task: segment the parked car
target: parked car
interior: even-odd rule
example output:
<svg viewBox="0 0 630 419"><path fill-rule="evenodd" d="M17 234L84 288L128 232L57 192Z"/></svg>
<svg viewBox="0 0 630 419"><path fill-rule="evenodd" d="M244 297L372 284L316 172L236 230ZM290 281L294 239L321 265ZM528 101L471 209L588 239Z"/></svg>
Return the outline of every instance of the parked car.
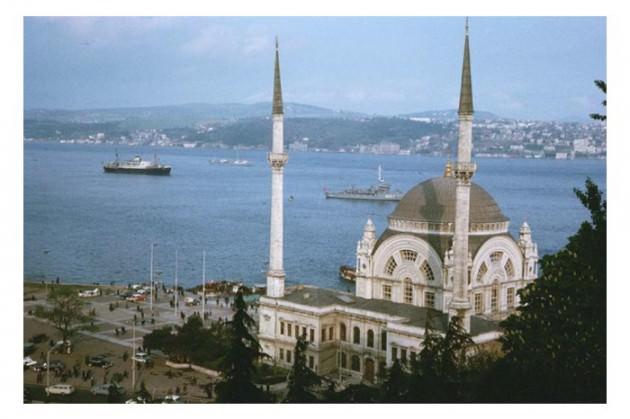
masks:
<svg viewBox="0 0 630 419"><path fill-rule="evenodd" d="M126 404L144 404L148 403L146 399L140 396L137 396L137 397L129 399L124 403Z"/></svg>
<svg viewBox="0 0 630 419"><path fill-rule="evenodd" d="M178 395L166 395L162 401L162 404L172 404L183 403L180 396Z"/></svg>
<svg viewBox="0 0 630 419"><path fill-rule="evenodd" d="M65 369L65 365L63 362L56 360L50 362L50 370L52 371L61 372ZM38 372L41 371L46 371L48 368L48 364L45 362L41 364L37 364L32 367L34 371Z"/></svg>
<svg viewBox="0 0 630 419"><path fill-rule="evenodd" d="M136 362L143 363L148 363L151 359L150 355L146 353L142 352L137 352L133 358Z"/></svg>
<svg viewBox="0 0 630 419"><path fill-rule="evenodd" d="M99 356L92 356L88 357L88 360L87 365L91 367L100 367L105 369L110 368L113 364L105 357L101 355L97 355Z"/></svg>
<svg viewBox="0 0 630 419"><path fill-rule="evenodd" d="M96 288L92 290L87 290L81 291L78 293L79 297L85 297L83 298L91 297L95 297L100 295L101 293L99 288Z"/></svg>
<svg viewBox="0 0 630 419"><path fill-rule="evenodd" d="M24 358L24 368L28 368L33 367L36 365L37 365L37 361L35 361L29 356L28 356Z"/></svg>
<svg viewBox="0 0 630 419"><path fill-rule="evenodd" d="M47 395L69 395L74 393L75 389L72 385L60 383L61 384L56 384L45 388L45 391Z"/></svg>
<svg viewBox="0 0 630 419"><path fill-rule="evenodd" d="M72 343L70 340L62 341L64 340L59 340L58 342L57 340L55 347L52 352L55 353L62 353L71 354L72 352Z"/></svg>
<svg viewBox="0 0 630 419"><path fill-rule="evenodd" d="M90 390L93 395L101 395L108 396L110 393L110 389L112 389L118 392L122 393L123 388L118 384L114 383L109 383L107 384L95 385Z"/></svg>
<svg viewBox="0 0 630 419"><path fill-rule="evenodd" d="M195 306L200 304L200 301L192 297L185 297L184 302L185 305L188 306Z"/></svg>
<svg viewBox="0 0 630 419"><path fill-rule="evenodd" d="M146 299L145 295L136 293L131 296L126 298L127 301L135 302L139 302L147 300Z"/></svg>

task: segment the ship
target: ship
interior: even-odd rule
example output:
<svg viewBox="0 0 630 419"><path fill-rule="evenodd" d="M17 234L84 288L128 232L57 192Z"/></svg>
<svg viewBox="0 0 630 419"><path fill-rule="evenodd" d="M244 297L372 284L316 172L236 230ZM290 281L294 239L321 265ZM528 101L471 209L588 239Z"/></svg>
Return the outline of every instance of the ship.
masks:
<svg viewBox="0 0 630 419"><path fill-rule="evenodd" d="M161 164L155 155L153 161L144 161L141 157L136 155L132 160L123 161L119 160L118 154L116 151L116 158L114 161L104 164L103 168L106 173L128 173L137 174L160 175L170 175L171 166Z"/></svg>
<svg viewBox="0 0 630 419"><path fill-rule="evenodd" d="M355 268L351 266L347 265L341 265L339 271L339 277L342 279L347 280L345 281L355 282L357 273Z"/></svg>
<svg viewBox="0 0 630 419"><path fill-rule="evenodd" d="M340 192L333 192L325 191L325 195L327 199L338 199L361 200L386 201L400 201L404 194L400 190L390 191L390 185L384 181L380 164L378 167L378 184L373 185L366 189L352 187Z"/></svg>
<svg viewBox="0 0 630 419"><path fill-rule="evenodd" d="M230 159L223 158L219 159L213 159L209 160L209 163L213 165L221 165L242 166L251 166L252 164L249 160L241 159Z"/></svg>

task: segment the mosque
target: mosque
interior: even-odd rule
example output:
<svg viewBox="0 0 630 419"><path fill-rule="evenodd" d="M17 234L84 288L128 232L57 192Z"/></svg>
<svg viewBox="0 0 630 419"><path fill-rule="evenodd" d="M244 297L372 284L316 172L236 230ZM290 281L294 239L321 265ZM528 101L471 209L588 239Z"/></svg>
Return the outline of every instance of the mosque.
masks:
<svg viewBox="0 0 630 419"><path fill-rule="evenodd" d="M263 350L276 364L289 368L293 362L296 338L302 334L310 343L306 356L308 366L321 375L371 383L377 382L381 373L397 359L406 362L419 354L427 326L437 332L445 332L450 318L458 316L474 341L481 344L495 340L501 335L497 322L520 304L517 292L537 278L538 251L527 222L522 223L518 241L508 232L509 221L490 194L471 180L478 167L471 159L472 149L473 106L468 27L466 23L459 109L459 129L457 159L453 164L448 163L442 175L422 182L408 191L388 218L388 226L378 238L372 221L368 219L356 247L356 294L304 285L286 288L283 263L283 169L288 161L283 142L283 109L278 47L276 42L272 120L273 124L272 149L268 156L272 172L272 196L269 270L267 274L267 293L259 301L259 340Z"/></svg>

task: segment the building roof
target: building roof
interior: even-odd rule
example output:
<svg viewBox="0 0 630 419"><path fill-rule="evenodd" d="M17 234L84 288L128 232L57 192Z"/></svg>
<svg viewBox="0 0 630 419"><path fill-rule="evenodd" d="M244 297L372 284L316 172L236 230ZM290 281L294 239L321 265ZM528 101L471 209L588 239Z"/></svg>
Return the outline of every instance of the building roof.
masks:
<svg viewBox="0 0 630 419"><path fill-rule="evenodd" d="M456 210L456 179L452 177L437 177L425 181L415 186L405 194L390 217L403 220L436 223L454 223ZM496 202L489 193L476 183L471 183L470 196L470 223L492 223L508 221L508 218L504 216Z"/></svg>
<svg viewBox="0 0 630 419"><path fill-rule="evenodd" d="M448 314L435 309L377 299L367 299L356 296L350 293L335 290L303 285L286 289L286 295L279 299L292 303L320 308L337 305L373 312L386 315L406 318L401 324L417 327L424 328L428 325L439 332L446 332L448 325ZM471 316L471 335L475 336L484 333L498 330L498 322L491 321L477 316Z"/></svg>

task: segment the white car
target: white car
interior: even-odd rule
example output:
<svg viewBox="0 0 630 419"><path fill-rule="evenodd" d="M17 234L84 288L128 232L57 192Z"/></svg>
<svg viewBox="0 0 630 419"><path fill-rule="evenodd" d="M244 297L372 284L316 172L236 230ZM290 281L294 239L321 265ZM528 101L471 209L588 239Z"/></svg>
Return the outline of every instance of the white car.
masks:
<svg viewBox="0 0 630 419"><path fill-rule="evenodd" d="M100 295L100 290L97 288L96 288L92 290L85 290L78 293L79 297L95 297Z"/></svg>
<svg viewBox="0 0 630 419"><path fill-rule="evenodd" d="M163 400L162 403L163 404L169 404L182 403L181 397L178 395L166 395Z"/></svg>
<svg viewBox="0 0 630 419"><path fill-rule="evenodd" d="M37 365L37 361L35 361L29 356L28 356L24 358L24 367L25 367L29 368L34 366Z"/></svg>
<svg viewBox="0 0 630 419"><path fill-rule="evenodd" d="M149 357L151 356L146 353L142 352L137 352L133 358L136 362L143 363L147 363L151 358Z"/></svg>
<svg viewBox="0 0 630 419"><path fill-rule="evenodd" d="M68 384L56 384L45 388L46 395L69 395L74 393L75 389L72 385Z"/></svg>

